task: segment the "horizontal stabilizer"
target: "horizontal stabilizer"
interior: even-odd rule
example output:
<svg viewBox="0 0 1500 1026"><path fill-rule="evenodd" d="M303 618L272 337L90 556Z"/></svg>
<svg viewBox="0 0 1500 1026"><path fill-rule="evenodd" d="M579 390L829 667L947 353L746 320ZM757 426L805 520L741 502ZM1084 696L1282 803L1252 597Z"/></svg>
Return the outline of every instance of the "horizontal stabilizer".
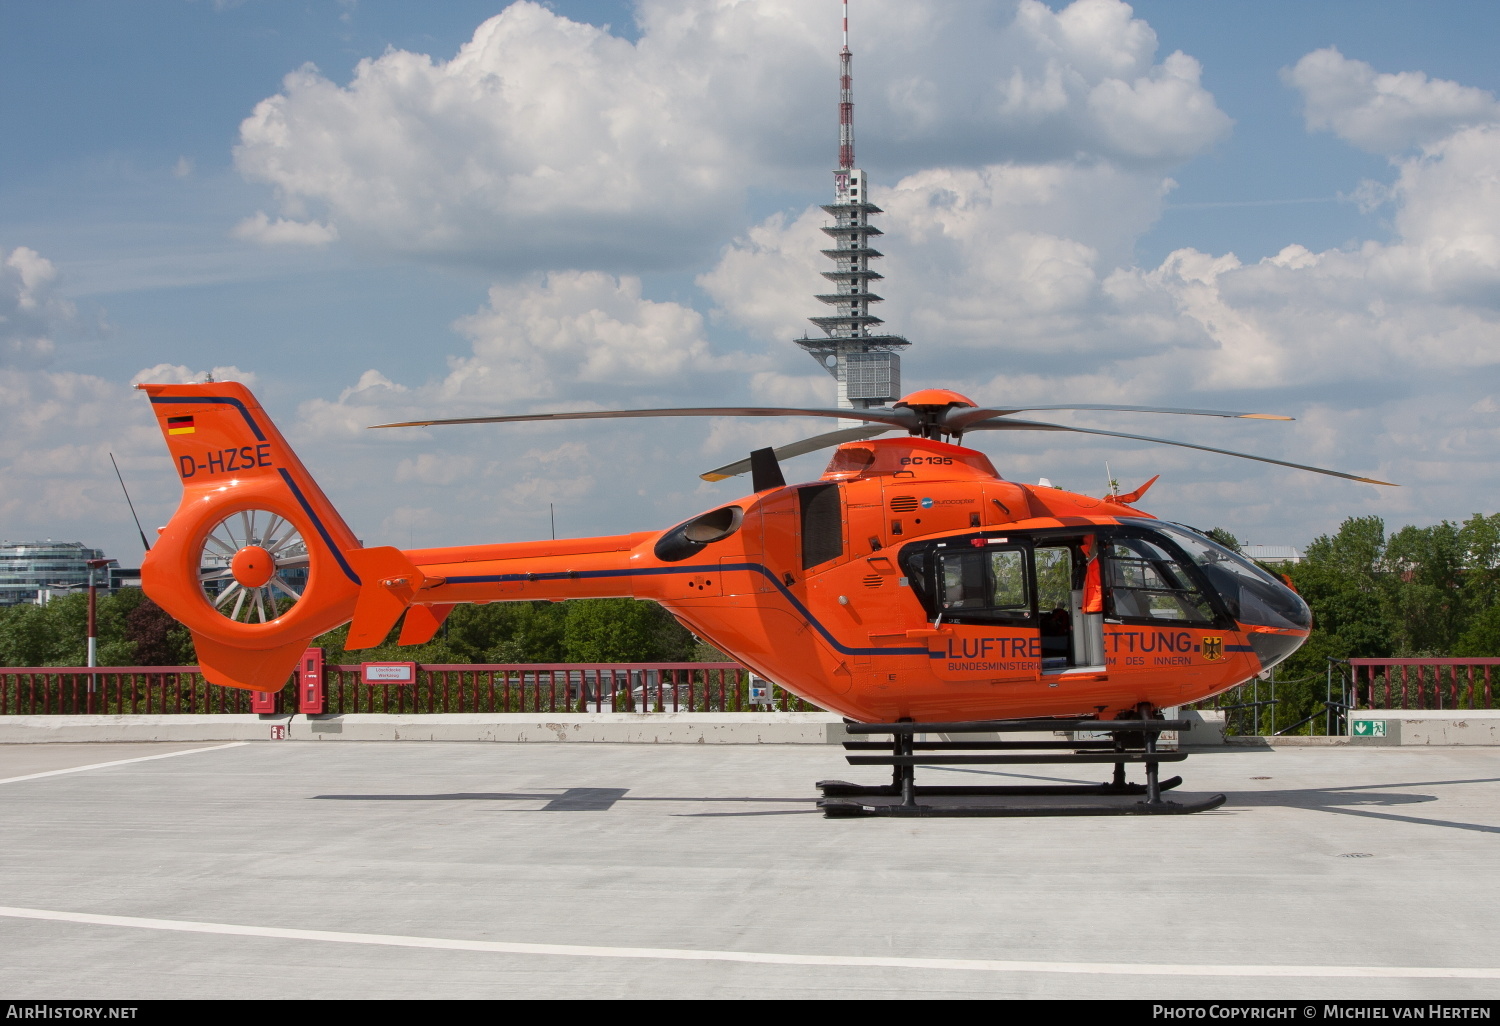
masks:
<svg viewBox="0 0 1500 1026"><path fill-rule="evenodd" d="M420 645L430 641L436 634L454 607L452 603L431 605L412 605L408 610L398 642L402 646Z"/></svg>
<svg viewBox="0 0 1500 1026"><path fill-rule="evenodd" d="M347 650L370 648L382 643L424 583L424 577L399 549L387 546L346 551L345 556L362 582L345 646Z"/></svg>

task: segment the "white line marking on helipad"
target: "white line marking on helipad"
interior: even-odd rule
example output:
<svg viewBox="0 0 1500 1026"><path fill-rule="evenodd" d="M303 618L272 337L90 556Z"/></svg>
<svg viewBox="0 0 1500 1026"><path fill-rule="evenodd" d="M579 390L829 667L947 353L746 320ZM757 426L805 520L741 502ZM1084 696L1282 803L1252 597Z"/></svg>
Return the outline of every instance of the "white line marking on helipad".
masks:
<svg viewBox="0 0 1500 1026"><path fill-rule="evenodd" d="M190 749L139 757L42 772L0 779L0 784L30 780L136 763L174 757L184 755L242 746L250 742L238 741L207 747Z"/></svg>
<svg viewBox="0 0 1500 1026"><path fill-rule="evenodd" d="M364 945L572 957L713 961L783 965L890 968L987 972L1089 974L1132 976L1385 978L1500 979L1500 968L1359 966L1255 965L1212 965L1066 962L876 956L786 954L782 953L507 942L266 927L106 915L0 906L0 917L53 921L177 932L316 941Z"/></svg>

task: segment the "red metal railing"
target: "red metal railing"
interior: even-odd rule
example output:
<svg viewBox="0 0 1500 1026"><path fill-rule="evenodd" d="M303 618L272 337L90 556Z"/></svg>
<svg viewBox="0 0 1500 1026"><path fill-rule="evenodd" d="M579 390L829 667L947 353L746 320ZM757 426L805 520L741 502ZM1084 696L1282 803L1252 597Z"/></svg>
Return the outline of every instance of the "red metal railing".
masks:
<svg viewBox="0 0 1500 1026"><path fill-rule="evenodd" d="M421 664L416 685L362 684L359 666L331 666L325 676L328 712L454 713L463 712L503 713L508 712L736 712L749 710L748 671L732 663L572 664ZM777 689L776 708L807 712L815 708Z"/></svg>
<svg viewBox="0 0 1500 1026"><path fill-rule="evenodd" d="M576 664L419 664L415 684L362 683L360 665L327 665L324 672L325 713L400 713L731 712L750 711L748 670L736 663L652 663ZM210 684L193 665L146 667L0 667L0 714L249 714L251 692ZM816 711L816 707L773 687L774 708L783 711ZM297 711L296 689L291 682L276 697L281 712Z"/></svg>
<svg viewBox="0 0 1500 1026"><path fill-rule="evenodd" d="M197 666L91 667L0 667L0 714L110 714L249 713L250 692L211 685L199 674Z"/></svg>
<svg viewBox="0 0 1500 1026"><path fill-rule="evenodd" d="M1500 665L1500 657L1429 657L1425 658L1352 658L1348 660L1351 676L1350 707L1356 709L1493 709L1492 671Z"/></svg>

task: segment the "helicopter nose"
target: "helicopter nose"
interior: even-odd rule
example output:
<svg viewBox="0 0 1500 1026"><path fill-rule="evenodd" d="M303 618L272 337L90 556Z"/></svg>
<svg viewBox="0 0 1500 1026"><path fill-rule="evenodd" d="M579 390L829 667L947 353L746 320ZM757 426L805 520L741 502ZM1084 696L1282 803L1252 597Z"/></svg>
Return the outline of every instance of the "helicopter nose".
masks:
<svg viewBox="0 0 1500 1026"><path fill-rule="evenodd" d="M1259 601L1242 602L1242 611L1248 618L1242 622L1252 650L1261 664L1263 672L1286 660L1305 643L1312 626L1312 613L1306 603L1294 589L1281 581L1266 581Z"/></svg>
<svg viewBox="0 0 1500 1026"><path fill-rule="evenodd" d="M1251 627L1246 633L1252 650L1261 664L1261 672L1266 671L1293 655L1307 640L1307 634L1276 631L1272 629Z"/></svg>

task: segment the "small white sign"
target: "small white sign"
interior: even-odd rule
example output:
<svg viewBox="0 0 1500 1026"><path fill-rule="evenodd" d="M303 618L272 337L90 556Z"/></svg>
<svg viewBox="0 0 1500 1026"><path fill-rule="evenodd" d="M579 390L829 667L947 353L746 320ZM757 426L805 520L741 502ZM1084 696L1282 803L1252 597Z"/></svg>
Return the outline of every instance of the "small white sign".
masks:
<svg viewBox="0 0 1500 1026"><path fill-rule="evenodd" d="M413 661L399 663L361 663L362 682L368 684L389 684L408 685L416 683L416 665Z"/></svg>

